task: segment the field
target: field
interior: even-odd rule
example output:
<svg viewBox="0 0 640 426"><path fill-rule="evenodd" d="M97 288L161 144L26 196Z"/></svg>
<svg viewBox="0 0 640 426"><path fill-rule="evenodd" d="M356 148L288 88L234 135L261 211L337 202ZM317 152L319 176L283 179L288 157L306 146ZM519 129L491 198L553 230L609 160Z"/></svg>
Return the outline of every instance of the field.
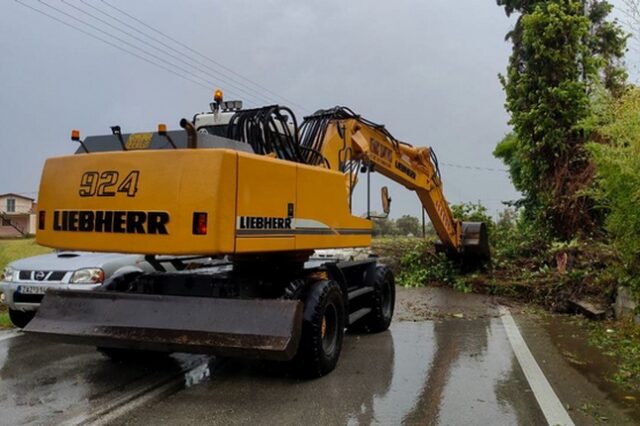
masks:
<svg viewBox="0 0 640 426"><path fill-rule="evenodd" d="M0 240L0 270L3 270L8 263L14 260L22 258L50 252L50 248L43 247L36 244L35 239L31 238L28 239Z"/></svg>
<svg viewBox="0 0 640 426"><path fill-rule="evenodd" d="M4 270L5 266L11 261L26 257L47 253L51 251L51 249L37 245L34 239L30 238L31 239L0 240L0 272ZM8 317L8 313L4 306L0 306L0 328L6 328L12 326Z"/></svg>

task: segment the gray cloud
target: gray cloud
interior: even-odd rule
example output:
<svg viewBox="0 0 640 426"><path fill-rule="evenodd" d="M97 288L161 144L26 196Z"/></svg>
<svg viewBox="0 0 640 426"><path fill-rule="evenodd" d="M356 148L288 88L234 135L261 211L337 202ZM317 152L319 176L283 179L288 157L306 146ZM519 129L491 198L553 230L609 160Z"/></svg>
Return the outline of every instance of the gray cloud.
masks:
<svg viewBox="0 0 640 426"><path fill-rule="evenodd" d="M346 105L370 119L385 124L397 138L416 145L431 145L444 163L499 169L504 166L491 155L494 145L509 131L503 93L496 76L505 69L511 46L503 37L513 24L492 1L413 1L377 2L360 0L312 2L279 0L261 1L201 1L163 2L144 0L133 2L109 0L117 6L219 62L310 111L339 104ZM67 154L76 148L68 139L70 128L80 128L84 135L108 132L108 126L118 123L127 131L151 130L161 121L176 129L179 119L206 109L212 92L14 3L5 0L0 7L0 48L3 60L0 75L2 125L0 129L0 192L36 192L41 169L46 157ZM442 165L446 194L451 202L482 201L494 213L501 208L501 201L518 198L505 172L459 168ZM393 215L419 214L420 208L416 196L396 185L389 185L394 199ZM238 97L253 105L261 102L222 81L220 72L206 78L226 90L227 98ZM90 19L56 0L43 0L83 19ZM356 211L364 211L364 184L356 198ZM87 0L87 3L117 15L99 0ZM53 14L35 0L20 0ZM271 102L287 103L269 94L262 94ZM378 176L374 180L374 189L387 182ZM115 34L114 30L94 20L94 25ZM68 1L95 14L78 0ZM137 23L137 30L150 31ZM306 111L294 108L301 117Z"/></svg>

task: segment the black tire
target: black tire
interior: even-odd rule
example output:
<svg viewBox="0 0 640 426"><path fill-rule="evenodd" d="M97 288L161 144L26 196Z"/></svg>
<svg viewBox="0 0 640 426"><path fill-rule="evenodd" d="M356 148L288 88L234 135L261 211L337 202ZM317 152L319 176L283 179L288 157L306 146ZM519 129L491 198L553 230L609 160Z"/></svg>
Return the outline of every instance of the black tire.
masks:
<svg viewBox="0 0 640 426"><path fill-rule="evenodd" d="M342 348L345 324L344 298L339 284L332 280L322 280L313 284L310 288L305 301L304 315L301 340L297 356L297 360L303 376L313 378L324 376L334 369L338 361Z"/></svg>
<svg viewBox="0 0 640 426"><path fill-rule="evenodd" d="M282 298L290 300L301 300L303 297L307 286L305 280L301 279L296 279L289 282L285 288Z"/></svg>
<svg viewBox="0 0 640 426"><path fill-rule="evenodd" d="M365 317L361 321L358 328L367 330L372 333L377 333L387 330L391 323L394 311L395 301L395 283L392 271L386 265L377 265L375 270L374 285L374 290L371 297L371 305L372 311Z"/></svg>
<svg viewBox="0 0 640 426"><path fill-rule="evenodd" d="M17 310L9 309L9 317L14 326L20 328L24 328L31 320L35 315L36 311L21 311Z"/></svg>
<svg viewBox="0 0 640 426"><path fill-rule="evenodd" d="M97 351L107 357L112 361L119 364L128 363L150 363L167 360L170 353L166 352L161 352L121 348L101 347L96 347Z"/></svg>

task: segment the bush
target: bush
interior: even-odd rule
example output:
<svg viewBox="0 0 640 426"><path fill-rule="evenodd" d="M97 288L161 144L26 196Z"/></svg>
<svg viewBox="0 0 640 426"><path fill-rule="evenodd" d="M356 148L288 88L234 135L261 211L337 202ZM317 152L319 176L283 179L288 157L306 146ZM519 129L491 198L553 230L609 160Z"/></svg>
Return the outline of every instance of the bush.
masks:
<svg viewBox="0 0 640 426"><path fill-rule="evenodd" d="M455 281L456 276L458 272L454 264L442 253L434 253L433 246L433 241L427 240L423 240L408 249L402 256L400 260L400 270L397 277L397 282L404 287L421 287L428 283L437 282L452 285Z"/></svg>
<svg viewBox="0 0 640 426"><path fill-rule="evenodd" d="M601 207L609 212L605 224L624 265L619 272L619 280L631 288L636 295L640 295L640 216L638 212L638 201L640 201L640 89L635 87L629 89L619 100L606 102L600 117L603 124L597 128L594 137L598 141L588 145L597 166L597 184L596 195Z"/></svg>

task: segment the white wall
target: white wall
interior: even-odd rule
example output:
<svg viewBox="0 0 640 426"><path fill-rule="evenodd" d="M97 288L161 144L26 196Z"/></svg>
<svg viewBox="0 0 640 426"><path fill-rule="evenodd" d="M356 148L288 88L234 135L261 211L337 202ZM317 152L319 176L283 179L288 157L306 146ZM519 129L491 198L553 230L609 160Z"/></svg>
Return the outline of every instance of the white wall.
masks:
<svg viewBox="0 0 640 426"><path fill-rule="evenodd" d="M15 213L26 213L30 212L33 203L31 200L18 197L14 196L5 196L0 198L0 212L6 212L7 204L7 199L15 199Z"/></svg>

